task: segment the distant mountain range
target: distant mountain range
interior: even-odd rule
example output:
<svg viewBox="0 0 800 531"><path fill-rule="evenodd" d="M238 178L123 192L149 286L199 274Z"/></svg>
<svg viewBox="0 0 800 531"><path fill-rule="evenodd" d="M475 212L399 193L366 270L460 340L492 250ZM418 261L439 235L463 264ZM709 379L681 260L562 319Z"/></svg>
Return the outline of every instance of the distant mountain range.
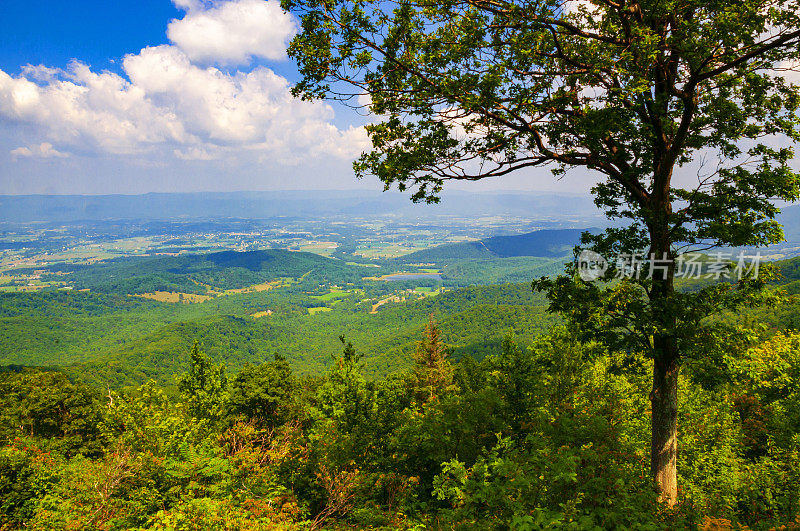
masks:
<svg viewBox="0 0 800 531"><path fill-rule="evenodd" d="M411 203L408 194L390 192L329 190L323 191L230 192L226 193L155 193L140 195L103 195L95 196L73 195L0 195L0 223L68 223L86 221L113 221L124 223L128 220L198 222L228 220L252 220L280 218L370 220L384 216L414 222L429 220L434 224L450 218L481 220L488 217L528 219L533 226L565 230L539 231L504 240L502 236L471 243L446 245L408 255L403 261L431 261L436 259L529 256L551 257L565 254L578 241L579 227L607 227L609 223L588 195L536 192L496 192L474 193L451 191L444 194L441 203L431 205ZM777 220L784 225L786 242L768 247L765 252L775 257L800 255L800 205L784 207Z"/></svg>
<svg viewBox="0 0 800 531"><path fill-rule="evenodd" d="M423 263L470 259L521 257L525 256L551 258L567 256L579 242L581 233L587 231L594 233L600 232L599 228L585 228L583 229L545 229L519 235L497 236L475 241L441 245L402 256L396 260L405 263ZM760 249L762 255L775 257L800 255L800 206L790 206L783 209L777 220L784 226L785 242Z"/></svg>
<svg viewBox="0 0 800 531"><path fill-rule="evenodd" d="M778 221L784 226L784 233L787 243L793 243L796 245L800 245L800 205L783 208L781 213L778 217Z"/></svg>
<svg viewBox="0 0 800 531"><path fill-rule="evenodd" d="M577 220L601 219L601 215L588 195L525 192L471 193L454 191L446 193L439 205L413 204L408 195L396 192L352 191L276 191L267 192L193 193L88 196L78 195L40 195L0 196L0 222L62 222L135 219L141 220L208 219L216 218L265 219L280 217L294 217L320 219L338 216L352 218L387 216L418 218L450 216L457 217L490 217L495 216L563 220L570 218Z"/></svg>

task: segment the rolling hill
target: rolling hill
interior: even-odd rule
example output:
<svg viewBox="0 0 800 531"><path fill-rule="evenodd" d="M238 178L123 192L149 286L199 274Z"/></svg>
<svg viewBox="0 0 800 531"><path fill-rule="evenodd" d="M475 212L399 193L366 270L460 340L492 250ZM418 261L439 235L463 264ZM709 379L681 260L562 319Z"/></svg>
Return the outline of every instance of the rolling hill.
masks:
<svg viewBox="0 0 800 531"><path fill-rule="evenodd" d="M477 241L443 245L415 252L404 256L398 259L405 263L424 262L437 262L464 259L480 259L503 258L527 256L553 258L566 256L579 241L582 232L595 229L544 229L525 234L509 236L496 236Z"/></svg>
<svg viewBox="0 0 800 531"><path fill-rule="evenodd" d="M204 294L210 289L228 290L238 289L279 278L303 278L320 282L356 282L363 276L363 269L312 253L281 250L259 250L243 252L226 251L203 254L188 254L180 256L161 256L129 257L107 260L89 265L57 264L46 268L52 279L68 280L75 289L89 289L95 292L129 295L158 291L165 291Z"/></svg>
<svg viewBox="0 0 800 531"><path fill-rule="evenodd" d="M560 320L548 312L544 295L532 293L529 285L525 283L462 288L420 300L392 305L374 314L369 313L367 306L345 301L333 311L312 315L299 313L285 314L277 313L269 318L256 319L245 314L207 314L167 315L160 319L151 319L151 330L120 343L112 334L94 338L95 342L87 346L94 355L66 365L55 356L37 359L39 365L61 365L69 374L96 385L117 387L140 384L152 378L163 385L174 384L174 376L185 370L191 345L196 339L213 359L235 372L246 363L260 363L271 358L276 352L285 356L295 371L301 374L317 375L324 372L342 348L337 336L344 334L364 356L365 372L371 376L384 376L407 367L429 315L434 315L454 356L472 356L479 358L499 352L504 335L513 329L522 345L530 344L534 337ZM77 341L84 333L73 337L67 332L61 334L61 345ZM8 353L6 363L27 362ZM203 305L184 306L179 309L200 310ZM86 294L87 298L100 296Z"/></svg>

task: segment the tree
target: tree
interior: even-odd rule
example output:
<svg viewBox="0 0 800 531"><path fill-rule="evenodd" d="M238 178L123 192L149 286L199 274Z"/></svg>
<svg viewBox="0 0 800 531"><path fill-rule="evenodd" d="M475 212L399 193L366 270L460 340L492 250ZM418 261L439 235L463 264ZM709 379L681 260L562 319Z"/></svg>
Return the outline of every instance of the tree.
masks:
<svg viewBox="0 0 800 531"><path fill-rule="evenodd" d="M604 287L590 286L573 276L535 286L549 291L554 308L574 317L590 315L598 326L583 329L615 344L634 345L653 359L651 470L663 500L673 504L677 495L677 383L681 360L702 351L701 339L709 335L700 322L711 312L745 302L748 298L718 286L693 295L675 292L675 258L688 249L768 244L783 239L772 198L795 200L798 195L798 175L789 167L794 151L774 139L798 140L798 90L780 75L800 58L800 10L797 1L749 0L594 0L590 2L553 0L465 0L384 2L376 0L284 0L283 7L298 14L303 27L288 49L303 76L293 91L304 98L334 98L353 105L363 101L377 120L366 127L373 147L353 164L358 176L375 175L388 187L413 190L413 200L436 202L445 181L499 177L518 170L550 165L557 175L579 166L601 177L593 188L596 204L612 218L625 218L630 224L586 241L597 251L616 254L642 252L669 265L643 268L641 277ZM676 168L698 171L697 182L674 179ZM612 265L604 278L612 279L620 270ZM742 282L739 287L758 289L758 282ZM600 319L608 308L614 309L612 318ZM716 159L712 169L701 162Z"/></svg>
<svg viewBox="0 0 800 531"><path fill-rule="evenodd" d="M352 344L342 334L339 338L344 348L341 357L334 356L334 365L331 369L326 381L319 389L317 393L317 401L321 410L326 417L333 419L338 430L349 435L362 431L369 425L373 414L374 398L374 385L366 380L362 372L361 354L356 351Z"/></svg>
<svg viewBox="0 0 800 531"><path fill-rule="evenodd" d="M185 373L178 377L178 388L187 405L189 414L197 420L207 419L213 422L218 421L223 415L225 397L227 382L224 365L216 365L199 347L199 343L195 340L190 355L190 363L189 372Z"/></svg>
<svg viewBox="0 0 800 531"><path fill-rule="evenodd" d="M423 339L418 342L413 356L414 364L412 373L413 385L421 402L431 401L434 397L439 397L448 390L452 390L453 384L453 367L448 358L447 348L442 340L440 331L431 313L424 329Z"/></svg>
<svg viewBox="0 0 800 531"><path fill-rule="evenodd" d="M292 408L293 396L298 389L297 381L285 357L275 354L275 360L257 365L245 365L242 369L230 383L229 413L243 415L249 419L254 419L266 426L272 428L282 424L288 419Z"/></svg>
<svg viewBox="0 0 800 531"><path fill-rule="evenodd" d="M25 369L20 372L0 372L0 441L12 440L18 437L28 437L42 442L47 450L55 450L70 456L77 454L95 456L103 454L104 439L99 426L103 418L103 401L99 391L84 384L71 382L68 376L62 372L33 369Z"/></svg>
<svg viewBox="0 0 800 531"><path fill-rule="evenodd" d="M523 425L534 404L531 396L536 384L542 377L534 363L534 359L530 352L523 351L516 342L513 331L509 331L502 341L502 351L500 355L489 358L493 368L494 384L503 398L513 436L521 438L525 436Z"/></svg>

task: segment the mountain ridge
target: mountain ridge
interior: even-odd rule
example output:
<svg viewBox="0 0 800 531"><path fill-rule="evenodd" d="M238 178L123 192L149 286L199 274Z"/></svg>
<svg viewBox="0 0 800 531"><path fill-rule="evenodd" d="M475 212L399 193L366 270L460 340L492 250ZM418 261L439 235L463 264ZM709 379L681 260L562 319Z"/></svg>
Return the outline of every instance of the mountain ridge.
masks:
<svg viewBox="0 0 800 531"><path fill-rule="evenodd" d="M579 243L581 234L586 231L595 232L599 229L592 227L583 229L543 229L523 234L507 236L495 236L475 241L441 245L402 256L396 260L406 263L415 262L437 262L445 260L497 258L506 258L528 256L533 257L556 258L568 255L574 246Z"/></svg>

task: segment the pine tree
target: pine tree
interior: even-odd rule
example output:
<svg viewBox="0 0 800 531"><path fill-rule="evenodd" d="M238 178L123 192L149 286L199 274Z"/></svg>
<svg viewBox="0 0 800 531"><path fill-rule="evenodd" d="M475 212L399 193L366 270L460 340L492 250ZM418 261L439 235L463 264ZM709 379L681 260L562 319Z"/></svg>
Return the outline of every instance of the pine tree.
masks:
<svg viewBox="0 0 800 531"><path fill-rule="evenodd" d="M453 367L449 359L447 349L441 337L441 333L434 318L431 314L424 330L423 339L418 342L414 356L413 380L418 399L423 402L431 400L435 397L439 397L449 389L453 388Z"/></svg>

